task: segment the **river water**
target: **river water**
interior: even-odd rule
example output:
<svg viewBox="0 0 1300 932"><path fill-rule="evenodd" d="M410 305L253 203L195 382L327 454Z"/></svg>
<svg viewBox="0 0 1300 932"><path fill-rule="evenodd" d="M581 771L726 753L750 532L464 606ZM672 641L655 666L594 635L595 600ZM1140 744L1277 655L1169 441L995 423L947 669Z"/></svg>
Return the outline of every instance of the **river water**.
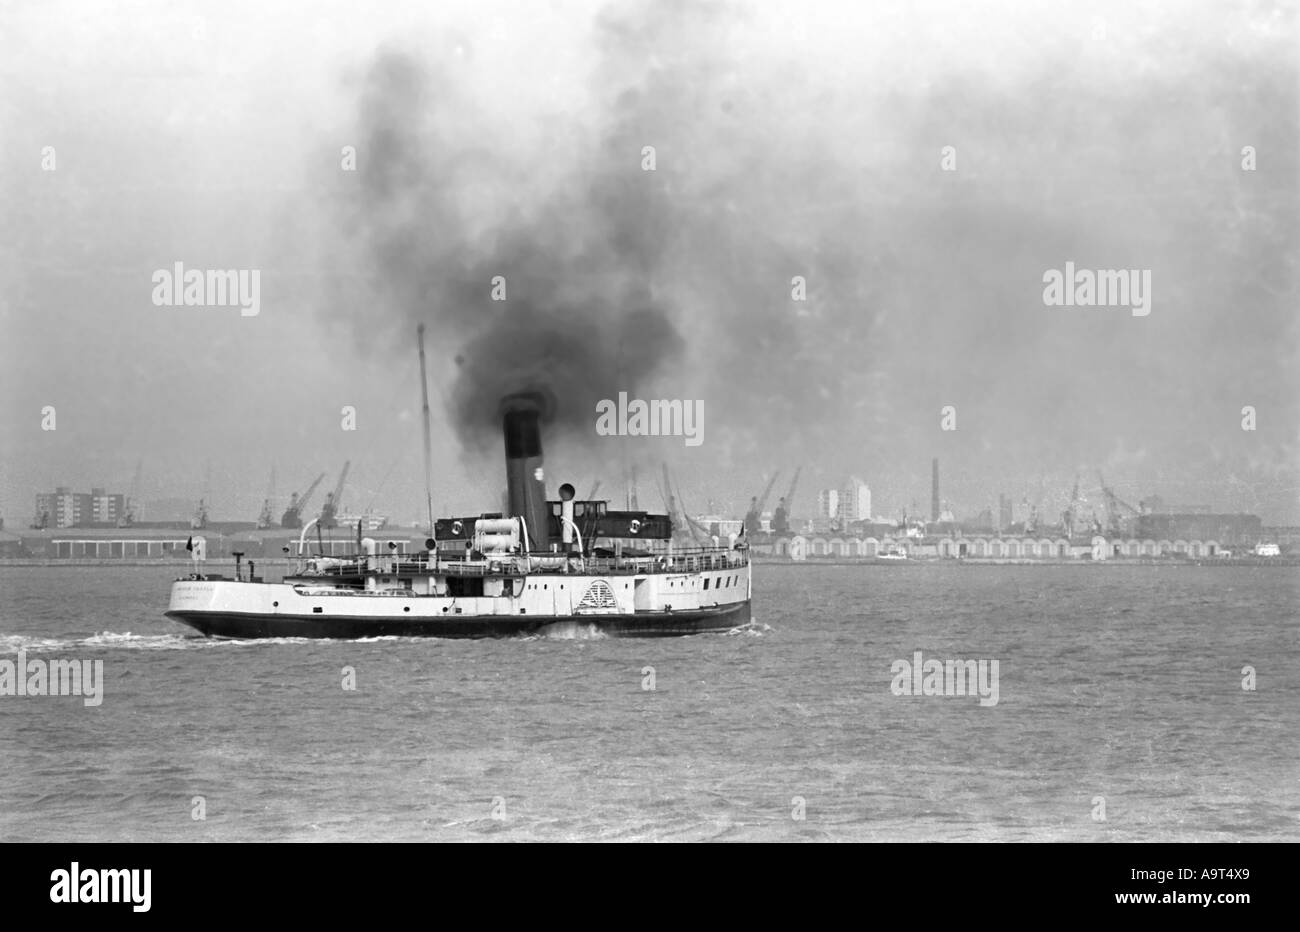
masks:
<svg viewBox="0 0 1300 932"><path fill-rule="evenodd" d="M655 640L573 639L222 642L203 639L162 616L175 568L0 567L0 661L102 660L102 702L91 707L79 696L0 695L0 841L369 840L1300 840L1300 582L1294 567L978 566L944 564L755 566L754 625L726 634ZM972 695L895 695L894 665L918 652L926 659L997 661L997 703Z"/></svg>

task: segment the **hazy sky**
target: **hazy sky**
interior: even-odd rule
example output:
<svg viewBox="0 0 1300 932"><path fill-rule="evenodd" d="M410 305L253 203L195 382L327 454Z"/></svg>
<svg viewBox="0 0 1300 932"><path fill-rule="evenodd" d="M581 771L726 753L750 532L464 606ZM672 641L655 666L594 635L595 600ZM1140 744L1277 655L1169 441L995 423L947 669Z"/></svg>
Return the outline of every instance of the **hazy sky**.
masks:
<svg viewBox="0 0 1300 932"><path fill-rule="evenodd" d="M352 459L347 505L415 519L423 503L415 323L429 326L437 507L470 513L498 507L503 474L492 415L499 392L541 380L560 400L547 440L547 477L620 497L624 463L639 462L642 506L660 507L649 477L668 459L691 509L743 506L774 470L804 466L800 500L854 472L872 486L878 513L929 503L929 458L942 458L945 496L965 516L1007 494L1059 511L1077 474L1090 490L1100 469L1121 496L1260 512L1267 522L1300 523L1300 343L1296 266L1300 235L1300 50L1295 3L1066 4L941 2L692 4L474 3L31 3L0 6L0 508L10 529L30 521L34 494L57 484L125 490L143 459L142 498L208 496L215 518L255 519L275 465L278 498ZM590 401L618 394L703 401L705 440L597 438ZM236 307L155 307L153 273L179 261L188 268L261 270L261 313L245 318ZM1150 270L1151 314L1138 318L1122 307L1045 307L1043 274L1071 260L1078 268ZM956 431L939 429L943 406L956 406ZM356 431L341 430L342 406L356 406ZM490 300L494 275L507 280L507 301ZM791 300L792 277L807 279L807 301ZM57 430L42 431L43 407L56 407ZM655 147L656 171L642 171L643 146ZM356 171L342 169L343 146L356 147ZM956 171L941 170L944 146L956 149ZM1241 430L1245 405L1255 407L1256 431ZM1242 170L1244 146L1254 147L1256 170Z"/></svg>

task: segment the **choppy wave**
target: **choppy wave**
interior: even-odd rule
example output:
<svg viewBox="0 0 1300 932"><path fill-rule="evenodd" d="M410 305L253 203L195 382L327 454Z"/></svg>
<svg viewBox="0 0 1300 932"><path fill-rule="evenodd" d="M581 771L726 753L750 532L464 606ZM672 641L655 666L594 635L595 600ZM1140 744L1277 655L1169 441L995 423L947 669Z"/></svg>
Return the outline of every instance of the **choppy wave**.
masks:
<svg viewBox="0 0 1300 932"><path fill-rule="evenodd" d="M733 628L726 632L726 636L761 636L772 631L772 627L766 624L753 620L744 624Z"/></svg>

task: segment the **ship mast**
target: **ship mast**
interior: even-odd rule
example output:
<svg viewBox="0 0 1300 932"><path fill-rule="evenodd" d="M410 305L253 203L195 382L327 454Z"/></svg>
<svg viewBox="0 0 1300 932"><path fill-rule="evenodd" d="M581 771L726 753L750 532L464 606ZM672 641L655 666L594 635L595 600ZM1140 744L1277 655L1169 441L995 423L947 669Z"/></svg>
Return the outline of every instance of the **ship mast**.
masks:
<svg viewBox="0 0 1300 932"><path fill-rule="evenodd" d="M422 400L422 412L424 451L424 467L428 521L428 535L432 538L434 527L431 487L431 445L430 412L428 396L424 344L424 326L422 322L417 328Z"/></svg>

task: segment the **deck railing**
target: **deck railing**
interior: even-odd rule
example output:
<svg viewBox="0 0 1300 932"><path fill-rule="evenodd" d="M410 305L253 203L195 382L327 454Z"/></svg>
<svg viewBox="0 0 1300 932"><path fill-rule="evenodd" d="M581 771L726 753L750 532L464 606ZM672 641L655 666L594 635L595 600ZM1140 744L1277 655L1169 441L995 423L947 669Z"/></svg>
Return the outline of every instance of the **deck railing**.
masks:
<svg viewBox="0 0 1300 932"><path fill-rule="evenodd" d="M715 571L748 566L749 556L747 549L709 548L700 547L665 550L659 553L594 557L546 552L523 554L487 554L471 558L449 559L435 555L354 555L324 558L318 557L300 562L297 572L287 572L285 576L334 578L373 575L405 577L435 573L461 577L522 576L533 574L654 575Z"/></svg>

